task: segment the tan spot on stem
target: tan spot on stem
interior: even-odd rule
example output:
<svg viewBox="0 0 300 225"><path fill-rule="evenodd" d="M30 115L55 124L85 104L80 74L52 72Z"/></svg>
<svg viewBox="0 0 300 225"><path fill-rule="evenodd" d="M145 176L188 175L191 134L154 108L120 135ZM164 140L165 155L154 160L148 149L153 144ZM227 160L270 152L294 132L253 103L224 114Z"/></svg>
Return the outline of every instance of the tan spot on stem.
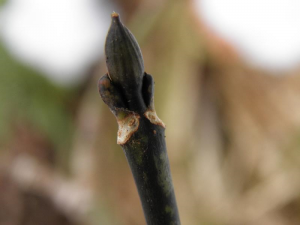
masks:
<svg viewBox="0 0 300 225"><path fill-rule="evenodd" d="M118 120L118 132L117 143L121 145L125 144L130 138L138 129L140 116L133 114L128 115L128 116L121 120Z"/></svg>
<svg viewBox="0 0 300 225"><path fill-rule="evenodd" d="M161 126L164 128L165 128L165 125L161 119L159 119L155 111L151 110L147 110L144 114L145 117L153 124Z"/></svg>

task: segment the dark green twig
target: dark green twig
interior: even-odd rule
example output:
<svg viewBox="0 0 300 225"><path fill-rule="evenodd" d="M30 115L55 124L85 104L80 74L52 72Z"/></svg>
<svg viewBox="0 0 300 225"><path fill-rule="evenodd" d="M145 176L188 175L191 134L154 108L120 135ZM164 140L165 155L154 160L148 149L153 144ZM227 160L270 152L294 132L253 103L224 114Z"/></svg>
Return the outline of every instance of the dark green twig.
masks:
<svg viewBox="0 0 300 225"><path fill-rule="evenodd" d="M154 107L154 84L152 76L144 72L144 67L142 55L139 47L134 37L131 33L121 22L118 13L112 13L112 23L108 33L105 46L106 60L108 70L108 74L104 75L99 81L99 91L102 98L116 117L119 126L117 142L122 146L131 169L139 194L143 208L146 221L148 225L176 225L180 224L179 216L174 193L166 148L164 130L165 132L165 125L157 116Z"/></svg>

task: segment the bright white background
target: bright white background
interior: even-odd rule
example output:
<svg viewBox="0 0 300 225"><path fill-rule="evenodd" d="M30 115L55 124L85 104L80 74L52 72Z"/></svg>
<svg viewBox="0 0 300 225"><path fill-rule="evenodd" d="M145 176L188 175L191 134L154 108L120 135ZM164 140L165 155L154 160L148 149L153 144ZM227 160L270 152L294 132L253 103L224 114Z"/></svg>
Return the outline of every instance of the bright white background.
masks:
<svg viewBox="0 0 300 225"><path fill-rule="evenodd" d="M83 73L92 62L98 60L103 53L105 37L110 24L110 15L114 8L102 0L9 0L7 4L2 11L1 16L1 33L2 37L12 52L23 61L36 67L45 72L48 77L56 82L63 84L69 84L80 80Z"/></svg>
<svg viewBox="0 0 300 225"><path fill-rule="evenodd" d="M270 69L274 72L288 69L299 64L300 58L300 0L195 0L195 5L200 17L216 32L229 42L234 45L242 56L252 64L266 69Z"/></svg>
<svg viewBox="0 0 300 225"><path fill-rule="evenodd" d="M117 8L109 4L104 0L9 0L7 6L1 11L0 30L2 38L8 46L11 52L25 62L32 65L45 72L48 77L56 82L63 84L69 84L80 80L82 74L92 61L96 61L103 53L104 41L110 22L110 13ZM275 71L288 69L299 64L300 58L300 0L194 0L196 9L199 14L199 18L203 19L213 30L234 45L242 56L250 63L257 66Z"/></svg>

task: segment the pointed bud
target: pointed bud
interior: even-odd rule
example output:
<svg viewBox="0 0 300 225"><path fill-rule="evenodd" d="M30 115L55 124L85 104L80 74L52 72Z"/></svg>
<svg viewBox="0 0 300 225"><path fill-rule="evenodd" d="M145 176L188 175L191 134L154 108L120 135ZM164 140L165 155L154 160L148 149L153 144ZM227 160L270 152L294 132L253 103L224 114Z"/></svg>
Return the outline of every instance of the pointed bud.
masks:
<svg viewBox="0 0 300 225"><path fill-rule="evenodd" d="M144 65L142 55L140 49L136 40L130 31L121 23L120 18L118 14L114 12L112 15L112 20L111 25L106 38L105 48L106 60L108 71L109 76L112 82L125 89L129 96L133 96L137 91L141 91L142 85L142 81L144 70Z"/></svg>

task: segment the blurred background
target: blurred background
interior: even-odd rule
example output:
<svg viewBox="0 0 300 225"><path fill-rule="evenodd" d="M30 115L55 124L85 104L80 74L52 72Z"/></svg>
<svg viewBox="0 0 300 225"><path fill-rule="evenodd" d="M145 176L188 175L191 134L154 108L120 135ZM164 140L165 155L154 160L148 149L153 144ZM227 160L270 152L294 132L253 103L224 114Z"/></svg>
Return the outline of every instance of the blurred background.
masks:
<svg viewBox="0 0 300 225"><path fill-rule="evenodd" d="M156 111L166 125L166 138L174 185L182 224L187 225L300 225L300 46L299 1L270 0L126 0L0 0L0 225L145 225L141 206L132 176L121 147L116 144L117 124L113 115L99 97L96 81L106 72L104 52L105 37L110 24L110 15L113 10L120 14L122 20L137 38L143 53L146 71L154 76L156 86L155 99Z"/></svg>

